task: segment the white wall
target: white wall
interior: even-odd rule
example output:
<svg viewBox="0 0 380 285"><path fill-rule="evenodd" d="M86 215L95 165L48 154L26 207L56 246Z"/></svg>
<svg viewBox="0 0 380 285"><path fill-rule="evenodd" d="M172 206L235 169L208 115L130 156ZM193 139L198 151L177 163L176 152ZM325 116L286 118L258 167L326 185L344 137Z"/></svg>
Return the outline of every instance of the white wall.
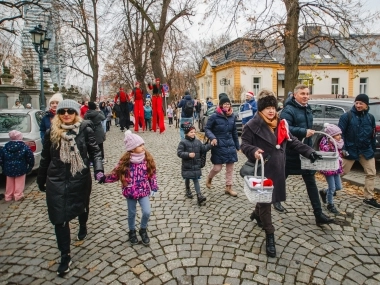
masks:
<svg viewBox="0 0 380 285"><path fill-rule="evenodd" d="M260 89L265 88L272 90L272 68L258 67L241 67L241 85L245 90L246 91L254 91L253 88L253 78L255 77L259 77L260 79ZM245 99L244 93L241 100ZM276 90L273 91L277 92Z"/></svg>
<svg viewBox="0 0 380 285"><path fill-rule="evenodd" d="M338 94L342 94L342 86L344 89L344 94L348 94L349 71L345 69L336 69L334 70L300 70L300 74L301 73L311 74L314 79L313 81L312 94L325 95L332 93L332 78L339 78L338 90Z"/></svg>
<svg viewBox="0 0 380 285"><path fill-rule="evenodd" d="M380 68L378 69L371 69L367 71L356 73L354 73L355 76L359 76L354 79L353 90L353 95L354 97L359 94L360 90L360 78L368 78L367 81L367 95L371 98L376 98L374 97L380 98Z"/></svg>

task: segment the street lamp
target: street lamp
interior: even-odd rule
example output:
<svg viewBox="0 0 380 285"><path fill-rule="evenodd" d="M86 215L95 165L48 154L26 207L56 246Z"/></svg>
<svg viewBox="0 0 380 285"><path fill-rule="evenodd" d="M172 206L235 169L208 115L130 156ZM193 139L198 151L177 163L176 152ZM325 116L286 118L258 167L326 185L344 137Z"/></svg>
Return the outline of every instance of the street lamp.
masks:
<svg viewBox="0 0 380 285"><path fill-rule="evenodd" d="M40 109L44 111L45 109L45 98L44 94L43 73L44 72L43 65L43 57L47 52L49 49L49 45L51 38L46 37L46 35L47 31L42 28L42 25L37 25L33 30L29 31L32 37L32 42L37 53L38 53L40 65L40 90L41 88L40 97Z"/></svg>

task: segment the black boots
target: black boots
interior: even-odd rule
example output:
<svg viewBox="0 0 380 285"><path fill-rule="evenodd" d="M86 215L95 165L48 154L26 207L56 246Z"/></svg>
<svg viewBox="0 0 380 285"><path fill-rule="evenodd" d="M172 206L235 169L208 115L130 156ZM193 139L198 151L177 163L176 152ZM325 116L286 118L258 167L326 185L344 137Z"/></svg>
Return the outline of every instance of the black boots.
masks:
<svg viewBox="0 0 380 285"><path fill-rule="evenodd" d="M329 224L334 222L334 219L331 218L322 213L320 214L316 216L315 215L316 223L319 226L325 224Z"/></svg>
<svg viewBox="0 0 380 285"><path fill-rule="evenodd" d="M281 204L280 202L275 202L274 204L273 202L274 209L280 212L284 212L285 210L285 209Z"/></svg>
<svg viewBox="0 0 380 285"><path fill-rule="evenodd" d="M136 230L130 230L128 234L129 236L129 240L132 246L133 245L139 244L138 243L138 238L137 240Z"/></svg>
<svg viewBox="0 0 380 285"><path fill-rule="evenodd" d="M87 229L86 225L80 225L79 227L79 231L77 236L77 240L80 241L84 240L86 238L87 234Z"/></svg>
<svg viewBox="0 0 380 285"><path fill-rule="evenodd" d="M197 194L197 201L199 206L203 205L201 204L204 203L206 201L206 197L203 196L202 193L198 193L200 194Z"/></svg>
<svg viewBox="0 0 380 285"><path fill-rule="evenodd" d="M273 233L271 234L266 234L266 253L268 257L276 257L276 253L275 242L274 234Z"/></svg>
<svg viewBox="0 0 380 285"><path fill-rule="evenodd" d="M319 193L323 203L325 204L327 203L327 199L325 198L327 198L327 194L325 190L319 190Z"/></svg>
<svg viewBox="0 0 380 285"><path fill-rule="evenodd" d="M70 271L70 266L72 262L71 263L71 258L70 254L62 254L61 257L61 261L57 271L57 275L62 276Z"/></svg>
<svg viewBox="0 0 380 285"><path fill-rule="evenodd" d="M150 242L150 240L147 234L147 230L145 229L140 229L139 231L140 237L141 235L142 242L144 245L148 245Z"/></svg>
<svg viewBox="0 0 380 285"><path fill-rule="evenodd" d="M261 220L259 216L257 215L256 214L254 210L250 216L251 221L256 220L257 224L260 228L263 228L263 225Z"/></svg>
<svg viewBox="0 0 380 285"><path fill-rule="evenodd" d="M327 204L327 208L329 212L336 215L337 214L339 214L339 212L334 205L335 204Z"/></svg>
<svg viewBox="0 0 380 285"><path fill-rule="evenodd" d="M191 200L193 197L193 195L190 189L191 188L186 188L186 197L190 198Z"/></svg>

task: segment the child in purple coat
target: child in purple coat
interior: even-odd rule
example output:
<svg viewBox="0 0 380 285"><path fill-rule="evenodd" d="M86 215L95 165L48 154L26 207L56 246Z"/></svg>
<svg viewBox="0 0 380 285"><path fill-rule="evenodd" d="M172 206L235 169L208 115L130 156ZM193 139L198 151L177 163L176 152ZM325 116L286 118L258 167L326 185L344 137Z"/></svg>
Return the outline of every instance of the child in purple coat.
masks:
<svg viewBox="0 0 380 285"><path fill-rule="evenodd" d="M340 176L343 172L342 167L342 158L341 160L342 153L342 149L344 145L343 139L341 137L342 132L340 128L333 124L326 124L324 132L330 135L334 139L338 149L340 155L339 160L339 168L334 171L320 171L325 177L328 184L328 189L319 191L321 197L323 202L326 203L327 201L327 207L328 211L334 214L338 214L339 212L334 205L333 198L335 195L335 191L342 189L342 184ZM321 140L319 146L319 150L327 152L336 152L335 146L331 139L325 136Z"/></svg>
<svg viewBox="0 0 380 285"><path fill-rule="evenodd" d="M141 224L139 232L143 245L148 245L150 241L147 232L147 227L151 211L149 196L154 196L158 189L156 177L156 166L153 158L151 154L145 150L144 141L141 137L128 130L125 133L124 141L127 152L121 157L119 162L110 174L98 173L96 179L101 183L112 183L120 180L122 187L122 194L127 199L128 213L129 239L130 243L134 245L138 243L135 226L136 210L137 201L142 209L142 213Z"/></svg>

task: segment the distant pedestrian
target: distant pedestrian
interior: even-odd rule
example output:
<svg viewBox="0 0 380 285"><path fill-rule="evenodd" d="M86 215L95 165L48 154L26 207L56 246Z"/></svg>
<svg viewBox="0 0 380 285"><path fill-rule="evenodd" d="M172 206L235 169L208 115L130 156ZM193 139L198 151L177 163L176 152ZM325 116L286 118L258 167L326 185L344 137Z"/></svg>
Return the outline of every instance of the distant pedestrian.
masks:
<svg viewBox="0 0 380 285"><path fill-rule="evenodd" d="M167 116L169 121L169 126L170 128L173 124L173 118L174 114L173 109L171 105L168 105L168 107L166 111Z"/></svg>
<svg viewBox="0 0 380 285"><path fill-rule="evenodd" d="M147 130L152 131L152 123L151 125L152 117L152 108L149 100L147 100L144 107L144 113L145 125Z"/></svg>
<svg viewBox="0 0 380 285"><path fill-rule="evenodd" d="M31 103L27 103L26 105L26 109L32 109L32 107Z"/></svg>
<svg viewBox="0 0 380 285"><path fill-rule="evenodd" d="M83 119L84 117L84 116L89 109L88 105L89 99L90 98L86 98L82 105L80 109L80 115Z"/></svg>
<svg viewBox="0 0 380 285"><path fill-rule="evenodd" d="M17 99L16 98L15 103L12 107L12 109L25 109L25 108L21 103L19 99Z"/></svg>
<svg viewBox="0 0 380 285"><path fill-rule="evenodd" d="M98 183L111 183L120 181L122 186L122 195L127 199L128 216L129 238L130 243L134 245L138 243L138 239L136 233L135 221L136 217L136 206L138 201L142 210L141 224L139 232L143 245L148 245L150 242L147 231L148 223L151 211L149 196L154 196L158 189L156 177L156 165L152 156L149 152L145 150L144 141L141 137L128 130L125 133L124 144L125 142L126 151L120 159L118 163L111 173L105 175L101 173L97 176Z"/></svg>
<svg viewBox="0 0 380 285"><path fill-rule="evenodd" d="M324 203L328 202L327 207L328 211L334 214L338 214L339 212L334 205L333 196L335 196L335 192L342 189L342 184L340 176L343 172L342 165L342 160L339 156L339 169L332 171L325 171L327 170L320 171L325 177L328 184L327 190L320 190L319 192L323 202ZM327 124L324 130L324 132L333 137L337 145L338 151L341 157L344 142L341 137L342 132L340 128L333 124ZM319 144L319 150L326 152L336 152L336 149L334 143L331 139L324 135Z"/></svg>
<svg viewBox="0 0 380 285"><path fill-rule="evenodd" d="M119 100L120 104L120 130L124 132L124 129L129 129L130 125L130 107L129 109L130 98L121 86L120 89L117 93L115 97L115 102Z"/></svg>
<svg viewBox="0 0 380 285"><path fill-rule="evenodd" d="M177 151L177 155L182 159L182 163L181 172L182 176L185 180L186 193L186 197L192 199L193 195L190 189L190 180L193 180L194 186L197 196L198 205L201 205L207 199L201 193L199 181L202 174L201 167L201 155L207 152L211 149L211 144L204 144L196 138L196 128L190 123L186 123L183 127L185 135L185 139L181 140L178 146Z"/></svg>
<svg viewBox="0 0 380 285"><path fill-rule="evenodd" d="M9 131L9 136L11 140L5 144L3 148L0 149L0 164L2 168L2 172L6 177L6 182L5 201L10 201L13 199L16 201L22 200L24 197L23 193L24 191L26 174L32 171L34 164L34 157L33 153L29 147L23 142L23 137L22 133L16 130Z"/></svg>
<svg viewBox="0 0 380 285"><path fill-rule="evenodd" d="M250 115L246 115L243 119L242 117L242 122L243 128L245 124L246 125L249 120L253 118L253 117L256 113L257 109L257 104L254 97L254 93L251 91L250 91L245 94L246 96L246 102L242 104L241 109L240 107L240 112L249 111L250 111Z"/></svg>
<svg viewBox="0 0 380 285"><path fill-rule="evenodd" d="M120 115L121 110L120 107L120 102L121 101L117 100L114 105L113 110L114 115L115 119L115 126L118 127L119 127Z"/></svg>
<svg viewBox="0 0 380 285"><path fill-rule="evenodd" d="M55 93L49 100L49 109L45 114L41 121L40 126L40 136L43 144L45 133L48 129L50 129L52 119L53 119L56 114L57 107L59 103L63 100L62 94L60 93Z"/></svg>
<svg viewBox="0 0 380 285"><path fill-rule="evenodd" d="M185 91L185 95L181 101L179 102L178 107L181 108L180 130L180 134L181 140L185 138L184 132L182 126L184 124L191 123L192 125L193 121L194 104L194 100L192 99L189 91Z"/></svg>
<svg viewBox="0 0 380 285"><path fill-rule="evenodd" d="M359 161L363 168L365 175L364 198L363 202L369 206L380 210L380 205L374 197L374 185L376 174L376 168L374 155L376 148L376 124L374 116L369 113L369 97L365 94L359 94L355 99L354 105L351 110L342 115L339 120L339 126L342 131L342 135L344 142L343 155L343 176L349 173L355 161Z"/></svg>

